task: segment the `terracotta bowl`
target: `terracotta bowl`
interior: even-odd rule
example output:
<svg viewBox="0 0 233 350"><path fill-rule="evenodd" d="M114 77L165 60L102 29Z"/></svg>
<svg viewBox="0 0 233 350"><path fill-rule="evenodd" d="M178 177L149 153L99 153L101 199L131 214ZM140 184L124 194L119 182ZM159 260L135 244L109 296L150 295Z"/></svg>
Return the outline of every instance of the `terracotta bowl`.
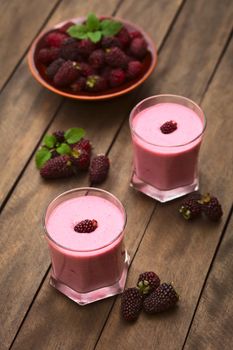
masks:
<svg viewBox="0 0 233 350"><path fill-rule="evenodd" d="M138 78L126 83L119 87L115 88L111 88L101 93L88 93L84 92L74 93L57 88L50 84L40 73L36 66L35 61L35 54L37 46L41 39L45 35L52 30L61 27L69 22L78 23L82 23L85 19L85 17L81 17L68 20L58 24L49 30L43 32L35 39L30 48L28 55L28 60L29 68L33 76L41 85L45 87L49 90L53 92L62 96L67 97L74 99L81 100L87 100L91 101L102 100L110 99L127 93L135 89L143 83L152 73L156 66L157 62L157 51L153 41L141 28L132 23L128 21L123 20L119 18L115 17L113 19L117 20L124 24L129 31L140 31L143 35L148 44L148 49L150 58L147 63L144 73Z"/></svg>

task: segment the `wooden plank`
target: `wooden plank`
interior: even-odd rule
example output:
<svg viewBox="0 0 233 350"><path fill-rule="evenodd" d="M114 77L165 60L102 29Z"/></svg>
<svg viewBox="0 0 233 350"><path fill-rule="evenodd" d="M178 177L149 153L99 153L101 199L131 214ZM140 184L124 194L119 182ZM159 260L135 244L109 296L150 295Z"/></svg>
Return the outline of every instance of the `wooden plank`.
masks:
<svg viewBox="0 0 233 350"><path fill-rule="evenodd" d="M215 260L208 279L197 310L187 341L184 347L185 350L194 350L198 348L198 350L211 350L232 349L233 339L232 323L233 325L232 301L233 279L232 280L233 268L233 238L232 234L233 228L233 216L231 219Z"/></svg>
<svg viewBox="0 0 233 350"><path fill-rule="evenodd" d="M42 134L48 126L61 102L62 98L48 91L39 85L32 77L28 69L26 59L21 64L7 85L0 97L0 107L1 111L0 124L0 133L2 136L2 142L0 162L0 168L5 168L8 170L2 174L0 186L0 203L3 203L18 176L25 166L30 156L37 144ZM50 27L57 23L66 19L86 15L90 10L100 14L103 13L112 14L119 0L108 0L103 3L98 0L92 1L82 1L70 0L69 3L63 1L57 9L48 23L46 27ZM76 102L77 107L80 102Z"/></svg>
<svg viewBox="0 0 233 350"><path fill-rule="evenodd" d="M233 342L232 323L233 325L232 300L233 278L232 279L233 269L233 239L232 235L233 223L233 217L231 219L215 260L208 279L188 338L184 350L193 349L207 350L212 349L231 349ZM221 166L217 174L214 175L214 169L212 169L210 161L205 165L206 169L211 169L210 177L219 175L219 179L217 185L219 196L224 202L224 206L232 200L233 189L232 178L233 151L231 146L232 141L227 148L227 140L232 140L232 135L230 126L233 98L231 76L233 69L232 54L233 56L233 42L232 42L222 65L217 74L217 76L204 102L205 106L210 109L211 114L217 114L218 118L217 122L212 133L209 132L208 136L211 140L212 145L216 144L215 148L211 150L213 155L218 154L224 156L221 162L217 163L219 156L217 156L216 163ZM231 154L230 158L225 154ZM215 136L219 135L217 141ZM227 115L230 121L227 121Z"/></svg>
<svg viewBox="0 0 233 350"><path fill-rule="evenodd" d="M23 349L26 345L30 349L39 349L43 344L43 349L47 349L61 345L67 349L79 348L80 347L89 349L93 347L97 340L105 320L105 317L111 309L114 299L105 300L87 307L81 308L59 295L48 286L48 279L46 279L25 321L13 346L13 349ZM110 158L112 162L111 173L107 182L102 186L106 189L111 191L115 194L122 200L126 207L129 219L127 224L126 245L129 249L132 257L133 257L144 232L146 225L149 220L154 208L154 201L132 190L128 189L131 172L131 154L128 124L126 123L120 133L110 153ZM117 347L115 340L114 330L110 330L111 337L113 340L113 345L103 343L103 348L100 344L101 349L113 348ZM217 56L221 53L219 49L212 58L212 68L214 68ZM185 55L189 48L183 49L183 60L176 63L181 65L185 63ZM191 54L201 55L198 45L196 45ZM185 83L180 81L177 85L178 93ZM170 88L168 76L163 88ZM164 8L162 13L157 13L159 19L165 13ZM95 320L95 322L90 330L90 320ZM192 71L194 83L195 85L195 80L196 72ZM196 97L200 100L201 96L200 90ZM188 94L190 86L188 82L186 88ZM46 323L44 322L45 312L48 318ZM208 71L205 76L207 82L209 78ZM156 75L152 79L151 83L157 80ZM119 313L117 309L115 317L119 318ZM48 323L52 325L50 329L46 328ZM122 113L124 113L125 104L122 107ZM211 35L211 28L208 36L207 41ZM158 21L154 21L154 25L157 26ZM160 59L163 60L163 50ZM201 20L205 22L205 15ZM139 347L134 344L134 349ZM107 332L103 332L108 338ZM197 18L202 14L198 13ZM223 47L224 41L220 46Z"/></svg>
<svg viewBox="0 0 233 350"><path fill-rule="evenodd" d="M30 43L31 42L43 23L59 1L55 0L50 1L42 0L40 2L40 9L38 12L38 5L37 1L25 0L21 2L14 0L10 1L6 0L2 0L0 3L1 22L0 23L0 40L1 44L0 49L1 63L0 90L26 51Z"/></svg>
<svg viewBox="0 0 233 350"><path fill-rule="evenodd" d="M127 326L120 318L119 314L120 302L119 297L111 312L111 315L99 341L97 349L125 349L145 348L150 349L182 349L183 344L204 282L232 204L232 185L233 169L228 165L233 163L233 150L230 146L232 139L232 118L230 118L232 111L232 83L231 78L233 45L230 46L203 101L202 106L208 118L208 126L201 152L200 164L201 168L201 191L211 191L222 201L224 213L222 221L216 225L206 220L198 220L192 223L184 221L178 213L178 209L181 200L174 201L165 205L158 205L139 248L130 271L128 286L134 285L140 272L148 270L155 270L161 277L162 281L173 281L181 297L179 307L172 311L152 317L142 314L137 323L132 326ZM205 319L198 323L203 316L201 310L197 322L199 331L191 349L207 349L207 343L203 341L203 347L199 347L199 334L201 333L204 339L211 326ZM225 273L230 280L231 270ZM216 349L210 344L209 349ZM222 334L220 329L216 336Z"/></svg>
<svg viewBox="0 0 233 350"><path fill-rule="evenodd" d="M28 286L29 280L17 284L17 288L13 289L11 288L13 281L9 281L9 275L13 276L16 272L12 268L3 272L2 279L6 284L5 288L5 292L2 298L10 311L9 319L5 314L6 320L5 319L6 328L10 330L8 341L19 325L19 321L25 313L42 278L42 272L45 273L49 264L49 257L44 242L39 239L38 233L41 229L39 224L43 208L46 202L54 195L58 192L72 187L87 184L87 179L76 180L68 182L64 185L64 181L47 184L41 186L42 182L37 174L33 163L31 163L3 212L3 227L2 232L6 232L2 237L2 246L5 252L4 257L5 261L4 270L6 265L12 266L12 261L17 258L17 275L30 274L30 285L33 284L29 290ZM70 101L65 104L57 119L56 123L52 125L52 129L61 128L66 128L72 125L80 125L87 128L88 134L99 151L106 151L112 140L113 135L115 134L120 122L127 115L129 107L129 96L112 101L95 104L82 103L78 104L79 108L75 108L76 102ZM157 20L166 21L168 28L177 10L177 5L168 3L167 12L163 12L163 6L159 12L160 5L156 3L157 13ZM18 222L16 226L13 225L14 218L9 225L9 216L22 201L25 205L24 209L25 217L20 219L15 218ZM90 335L90 341L93 343L97 334L96 330L102 327L101 319L98 322ZM15 239L18 242L20 253L18 252L17 257L9 252ZM44 348L50 347L50 338L49 333L47 338L44 337ZM13 302L20 289L23 300L18 299L14 304ZM135 251L141 237L138 235L136 241L133 237ZM10 226L14 228L12 235L9 239L7 232ZM33 207L38 207L36 203L40 203L40 207L35 214ZM37 339L33 337L32 341L37 340L39 345L41 337L39 334ZM141 223L140 229L142 230L147 221ZM164 37L166 32L161 32L159 36ZM138 203L138 211L142 210ZM30 222L30 230L28 227L28 219ZM146 205L144 206L145 214L146 219ZM32 228L35 235L31 236ZM19 234L24 236L19 240ZM38 250L40 252L37 256L35 253ZM36 262L31 263L36 257ZM30 221L33 214L33 222ZM74 328L74 334L78 331ZM95 108L93 116L93 107ZM100 134L99 130L101 130L101 139ZM114 109L114 117L112 112ZM26 347L30 347L29 343ZM49 287L49 294L51 290ZM33 245L32 249L29 248Z"/></svg>

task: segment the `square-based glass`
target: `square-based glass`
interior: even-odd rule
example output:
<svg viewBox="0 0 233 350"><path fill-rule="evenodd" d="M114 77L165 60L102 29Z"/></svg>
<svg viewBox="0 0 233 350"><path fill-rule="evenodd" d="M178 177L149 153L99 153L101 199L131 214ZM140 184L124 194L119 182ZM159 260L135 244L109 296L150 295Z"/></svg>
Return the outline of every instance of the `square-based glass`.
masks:
<svg viewBox="0 0 233 350"><path fill-rule="evenodd" d="M194 102L189 99L182 96L172 95L158 95L144 99L133 108L130 115L130 126L133 149L133 172L131 180L131 186L151 197L161 202L166 202L199 189L198 172L198 156L206 124L206 119L204 114L200 107ZM180 113L177 118L179 119L178 128L180 128L179 132L174 131L174 135L161 135L161 130L159 126L159 118L163 117L163 107L168 121L176 122L176 115ZM189 121L189 111L192 116L192 123L199 123L199 131L192 133L191 118ZM173 141L173 144L166 143L166 138ZM155 107L160 107L158 115ZM143 132L138 128L140 123ZM183 129L184 137L180 133ZM184 109L184 119L182 114ZM181 135L181 139L179 141L179 135ZM141 119L138 123L139 117Z"/></svg>
<svg viewBox="0 0 233 350"><path fill-rule="evenodd" d="M54 199L48 206L45 214L44 221L45 236L48 243L52 264L52 270L50 278L50 284L71 299L81 305L83 305L121 293L124 289L130 259L123 242L126 222L127 219L125 210L122 204L115 196L108 192L97 188L86 187L84 188L77 188L63 193ZM105 215L105 208L101 206L103 201L116 209L116 213L122 224L113 232L114 228L111 220L107 221L105 227L105 233L111 233L111 241L106 236L106 242L102 231L101 233L91 240L93 246L89 248L87 241L91 238L92 233L79 233L70 231L70 221L65 218L70 215L72 219L72 205L69 210L69 203L78 198L81 200L77 202L77 213L81 212L82 198L86 199L86 196L93 196L88 199L95 198L96 206L100 203L99 208L96 207L100 217ZM75 238L75 234L82 235L82 244L79 249ZM52 218L55 214L57 225ZM66 241L66 234L71 236ZM107 216L105 220L109 220Z"/></svg>

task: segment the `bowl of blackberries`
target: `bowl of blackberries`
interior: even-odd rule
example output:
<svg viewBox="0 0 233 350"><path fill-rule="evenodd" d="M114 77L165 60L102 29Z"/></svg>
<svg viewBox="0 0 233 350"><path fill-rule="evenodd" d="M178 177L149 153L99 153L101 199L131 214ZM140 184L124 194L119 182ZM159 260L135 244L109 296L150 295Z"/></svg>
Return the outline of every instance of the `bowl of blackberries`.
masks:
<svg viewBox="0 0 233 350"><path fill-rule="evenodd" d="M87 17L77 18L66 21L58 24L51 29L40 34L33 43L29 51L28 60L30 70L35 79L45 87L53 92L63 96L75 99L88 100L100 100L112 98L129 92L133 90L143 83L152 73L157 63L157 52L154 44L151 38L139 27L125 20L113 17L98 17L91 12Z"/></svg>

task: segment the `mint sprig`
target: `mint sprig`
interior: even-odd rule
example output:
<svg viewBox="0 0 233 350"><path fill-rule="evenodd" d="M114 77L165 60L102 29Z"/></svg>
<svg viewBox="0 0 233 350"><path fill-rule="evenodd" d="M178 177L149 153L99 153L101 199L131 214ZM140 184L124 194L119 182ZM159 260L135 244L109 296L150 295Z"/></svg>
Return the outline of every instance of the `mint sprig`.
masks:
<svg viewBox="0 0 233 350"><path fill-rule="evenodd" d="M71 128L67 130L64 135L65 139L68 144L73 144L79 141L84 137L85 133L84 129L80 128Z"/></svg>
<svg viewBox="0 0 233 350"><path fill-rule="evenodd" d="M35 158L35 162L38 169L42 168L47 161L52 158L52 156L55 151L60 155L66 155L64 154L70 155L72 154L72 150L70 145L74 144L81 140L84 136L85 134L85 130L81 128L69 128L64 134L65 141L63 143L59 143L57 140L56 136L52 134L46 134L43 139L42 143L42 147L36 152Z"/></svg>
<svg viewBox="0 0 233 350"><path fill-rule="evenodd" d="M43 147L41 149L36 152L35 160L37 168L40 169L52 156L51 152L47 149L48 148Z"/></svg>
<svg viewBox="0 0 233 350"><path fill-rule="evenodd" d="M57 146L56 151L61 155L67 154L67 155L71 154L71 149L69 145L65 143L62 143L58 148Z"/></svg>
<svg viewBox="0 0 233 350"><path fill-rule="evenodd" d="M55 145L57 141L56 137L54 135L50 135L48 134L44 136L43 141L43 145L44 145L49 148L53 148Z"/></svg>
<svg viewBox="0 0 233 350"><path fill-rule="evenodd" d="M80 40L89 38L93 43L96 43L100 41L103 36L113 36L117 34L121 29L122 27L122 23L115 21L111 19L105 19L101 21L100 21L94 13L90 13L87 17L86 23L82 24L77 24L72 26L67 30L68 34L72 37Z"/></svg>

